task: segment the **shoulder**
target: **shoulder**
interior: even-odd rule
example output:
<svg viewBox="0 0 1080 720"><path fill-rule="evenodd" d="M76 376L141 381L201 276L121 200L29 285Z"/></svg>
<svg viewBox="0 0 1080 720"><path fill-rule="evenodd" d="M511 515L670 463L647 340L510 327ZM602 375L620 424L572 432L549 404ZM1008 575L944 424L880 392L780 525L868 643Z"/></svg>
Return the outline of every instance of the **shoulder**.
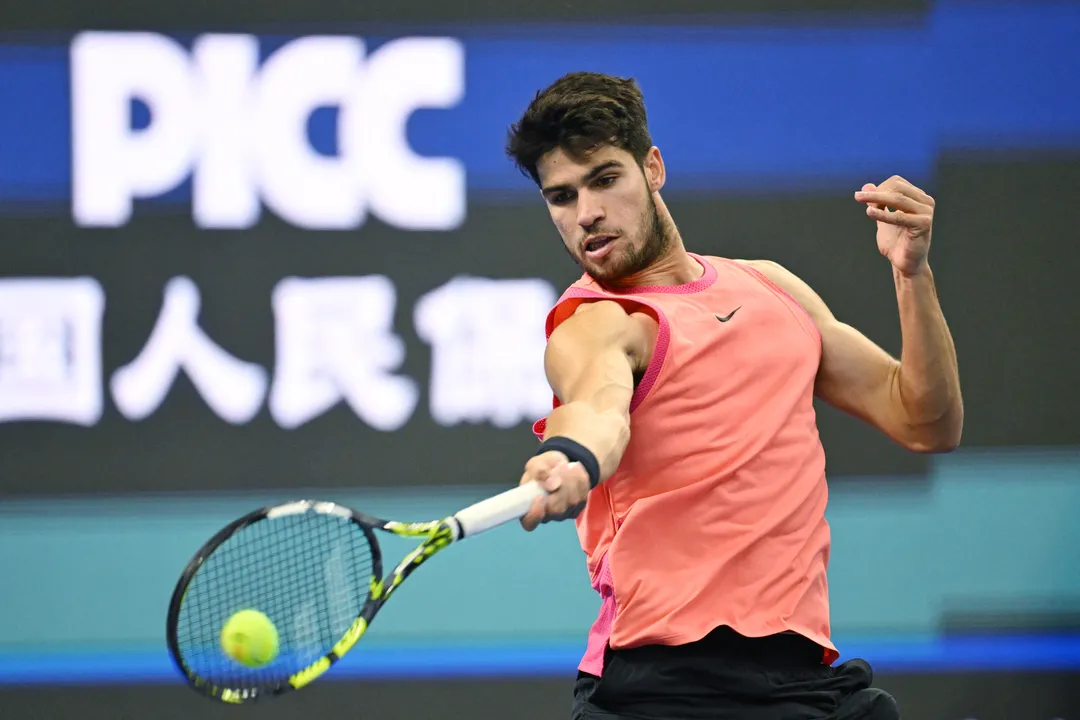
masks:
<svg viewBox="0 0 1080 720"><path fill-rule="evenodd" d="M770 260L760 259L733 259L733 262L743 266L748 267L764 275L770 280L774 282L778 279L784 281L790 278L795 278L795 275L778 263Z"/></svg>
<svg viewBox="0 0 1080 720"><path fill-rule="evenodd" d="M617 348L632 359L635 369L645 368L650 361L659 331L658 317L643 309L612 298L593 298L585 300L576 306L566 319L555 328L548 341L549 352L558 353L565 351L591 349L596 352Z"/></svg>
<svg viewBox="0 0 1080 720"><path fill-rule="evenodd" d="M628 323L632 325L641 325L646 329L659 323L659 311L650 302L632 295L610 293L586 273L563 291L552 313L554 317L553 331L572 318L588 317L584 320L579 319L575 324L582 325L587 324L593 329L620 329Z"/></svg>
<svg viewBox="0 0 1080 720"><path fill-rule="evenodd" d="M823 323L832 319L832 314L825 302L809 285L795 274L777 262L760 259L751 260L739 259L733 261L755 271L787 294L807 312L819 327Z"/></svg>
<svg viewBox="0 0 1080 720"><path fill-rule="evenodd" d="M738 259L733 261L755 271L780 288L793 295L799 292L806 284L792 272L777 262L761 259Z"/></svg>

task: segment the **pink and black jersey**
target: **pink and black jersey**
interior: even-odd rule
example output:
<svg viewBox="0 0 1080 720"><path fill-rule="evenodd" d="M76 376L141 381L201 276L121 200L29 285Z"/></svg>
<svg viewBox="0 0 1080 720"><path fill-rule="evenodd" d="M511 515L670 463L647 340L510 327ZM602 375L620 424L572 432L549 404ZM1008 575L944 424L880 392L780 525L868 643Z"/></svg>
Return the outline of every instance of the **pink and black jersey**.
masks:
<svg viewBox="0 0 1080 720"><path fill-rule="evenodd" d="M701 279L681 286L650 286L612 292L585 276L567 290L547 318L548 335L583 302L607 298L656 317L660 328L652 360L637 384L631 406L631 440L616 474L592 491L576 525L593 582L603 601L579 669L600 676L606 644L617 649L653 644L680 645L696 641L722 625L750 638L795 631L825 648L823 663L830 664L839 656L831 642L827 577L830 546L824 454L817 428L813 401L822 343L814 322L790 296L747 264L721 258L690 255L705 267ZM533 429L542 438L546 421L540 420Z"/></svg>

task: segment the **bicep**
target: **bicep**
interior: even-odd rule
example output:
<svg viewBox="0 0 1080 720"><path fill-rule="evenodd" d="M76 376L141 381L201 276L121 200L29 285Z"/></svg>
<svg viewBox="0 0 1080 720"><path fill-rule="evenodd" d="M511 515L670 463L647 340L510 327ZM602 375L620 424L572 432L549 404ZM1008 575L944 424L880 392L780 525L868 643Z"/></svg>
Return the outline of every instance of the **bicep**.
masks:
<svg viewBox="0 0 1080 720"><path fill-rule="evenodd" d="M822 357L815 388L817 396L834 407L870 423L895 439L899 439L902 428L902 419L898 410L900 405L894 402L893 391L899 367L898 361L856 329L831 317L820 324L822 339Z"/></svg>
<svg viewBox="0 0 1080 720"><path fill-rule="evenodd" d="M815 383L815 394L828 404L871 424L895 439L900 439L904 428L899 404L893 397L899 362L855 328L838 320L820 296L798 277L774 262L754 263L755 267L794 298L811 316L821 335L821 360Z"/></svg>
<svg viewBox="0 0 1080 720"><path fill-rule="evenodd" d="M648 323L636 314L629 314L615 302L599 301L581 306L575 314L559 325L549 339L545 355L545 369L550 385L562 404L585 402L598 412L610 411L628 412L634 389L634 373L649 350Z"/></svg>

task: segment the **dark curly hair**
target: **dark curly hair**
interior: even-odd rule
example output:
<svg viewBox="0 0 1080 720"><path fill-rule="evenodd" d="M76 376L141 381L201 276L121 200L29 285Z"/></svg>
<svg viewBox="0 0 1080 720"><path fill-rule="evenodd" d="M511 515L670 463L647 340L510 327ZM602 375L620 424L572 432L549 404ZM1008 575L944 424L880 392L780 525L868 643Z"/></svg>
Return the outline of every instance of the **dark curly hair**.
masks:
<svg viewBox="0 0 1080 720"><path fill-rule="evenodd" d="M563 76L547 88L538 92L519 121L509 128L506 152L523 174L527 174L539 185L537 163L548 152L560 148L573 157L582 158L603 145L615 146L629 152L640 165L652 146L642 92L634 79L589 72L575 72Z"/></svg>

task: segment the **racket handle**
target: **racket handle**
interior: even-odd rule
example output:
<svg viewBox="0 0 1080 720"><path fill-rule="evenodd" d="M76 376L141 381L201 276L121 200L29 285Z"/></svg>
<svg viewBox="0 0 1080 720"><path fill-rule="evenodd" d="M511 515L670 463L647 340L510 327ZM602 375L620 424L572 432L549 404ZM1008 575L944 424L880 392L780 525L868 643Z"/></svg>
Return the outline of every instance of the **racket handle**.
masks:
<svg viewBox="0 0 1080 720"><path fill-rule="evenodd" d="M458 512L454 516L460 526L462 538L476 535L513 520L519 519L527 513L535 499L546 495L547 491L538 482L530 482L515 488L504 492L472 505Z"/></svg>

